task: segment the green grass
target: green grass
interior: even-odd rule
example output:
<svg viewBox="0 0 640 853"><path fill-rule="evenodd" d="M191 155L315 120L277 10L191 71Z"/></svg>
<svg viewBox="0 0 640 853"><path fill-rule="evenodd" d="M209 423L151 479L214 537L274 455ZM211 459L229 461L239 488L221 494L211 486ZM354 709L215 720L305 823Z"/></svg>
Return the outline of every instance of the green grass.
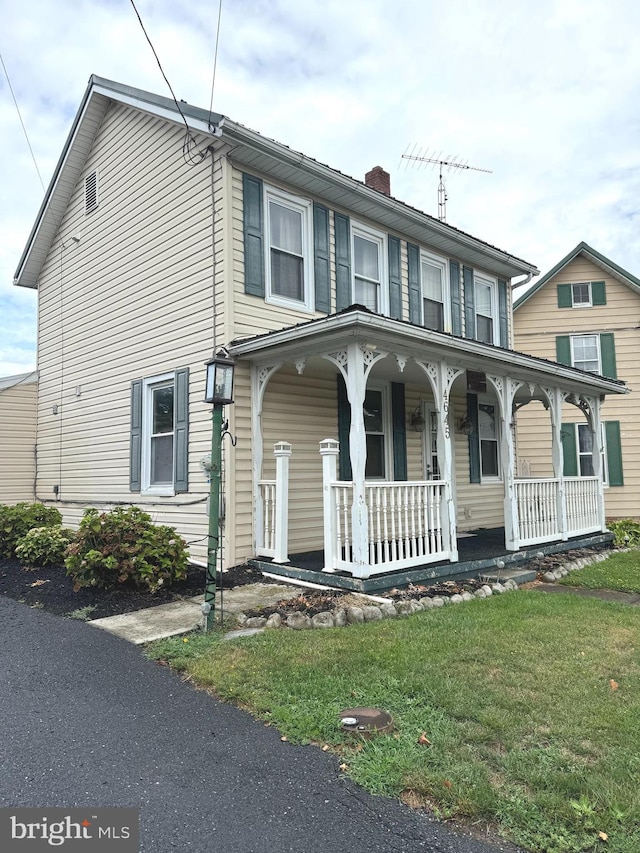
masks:
<svg viewBox="0 0 640 853"><path fill-rule="evenodd" d="M636 853L640 848L640 609L574 596L521 592L398 619L322 631L270 631L256 637L221 643L216 637L199 635L156 643L148 650L151 657L168 659L198 683L278 727L290 741L328 743L341 751L345 772L373 793L394 796L434 809L436 813L488 824L535 853L561 853L607 849L613 853ZM361 705L383 708L393 715L398 732L356 745L345 740L336 722L341 708ZM424 731L432 746L417 744ZM609 835L606 844L598 838L599 831Z"/></svg>
<svg viewBox="0 0 640 853"><path fill-rule="evenodd" d="M577 586L593 589L607 589L640 594L640 550L633 550L614 553L603 561L572 572L559 582L564 585Z"/></svg>

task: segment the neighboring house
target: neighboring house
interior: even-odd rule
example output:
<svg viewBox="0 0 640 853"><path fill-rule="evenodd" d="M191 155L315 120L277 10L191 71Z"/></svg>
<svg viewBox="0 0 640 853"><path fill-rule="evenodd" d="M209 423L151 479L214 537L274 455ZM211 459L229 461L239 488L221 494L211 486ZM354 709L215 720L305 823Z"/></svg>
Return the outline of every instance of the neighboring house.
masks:
<svg viewBox="0 0 640 853"><path fill-rule="evenodd" d="M516 298L514 305L515 349L590 372L613 378L622 377L634 392L640 384L640 363L638 359L638 328L640 317L640 280L582 241L527 292ZM606 513L608 518L640 517L640 457L637 438L640 415L640 399L636 393L623 397L610 397L603 405L601 434ZM552 470L548 463L551 436L544 428L547 413L533 403L518 413L517 443L520 468L535 477L552 476ZM564 405L562 419L563 470L566 476L581 477L592 475L592 437L585 418L574 406Z"/></svg>
<svg viewBox="0 0 640 853"><path fill-rule="evenodd" d="M0 378L0 504L14 504L21 501L34 501L35 477L37 375L34 371L23 374Z"/></svg>
<svg viewBox="0 0 640 853"><path fill-rule="evenodd" d="M77 522L84 507L134 502L147 509L157 521L176 525L197 559L205 559L207 483L200 464L211 447L211 411L204 401L206 360L223 345L236 361L235 402L224 410L237 446L225 440L223 564L234 565L260 554L276 558L324 549L324 566L360 576L458 559L457 532L504 527L507 549L605 530L596 454L595 478L569 487L575 510L567 509L565 489L550 495L546 481L519 489L511 424L513 408L533 398L545 400L554 412L566 394L587 410L596 430L601 396L626 393L623 383L512 352L511 278L537 274L536 267L390 197L389 175L376 166L362 183L217 114L181 103L184 121L171 100L93 76L16 272L16 283L39 291L38 498L57 502L69 524ZM280 488L289 465L288 512Z"/></svg>

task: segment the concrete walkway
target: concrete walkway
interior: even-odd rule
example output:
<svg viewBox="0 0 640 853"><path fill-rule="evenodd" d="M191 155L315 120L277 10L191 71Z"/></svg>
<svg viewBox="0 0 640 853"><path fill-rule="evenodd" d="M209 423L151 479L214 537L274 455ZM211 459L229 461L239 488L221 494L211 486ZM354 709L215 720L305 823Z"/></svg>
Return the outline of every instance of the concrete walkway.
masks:
<svg viewBox="0 0 640 853"><path fill-rule="evenodd" d="M559 584L543 583L539 583L532 587L532 589L544 592L557 593L569 593L585 597L597 598L601 600L609 601L636 606L640 606L640 595L636 594L604 589L592 589Z"/></svg>
<svg viewBox="0 0 640 853"><path fill-rule="evenodd" d="M135 644L142 644L167 637L190 632L202 626L202 617L201 606L205 595L195 597L125 614L92 620L87 623L94 627L100 628ZM271 605L281 600L296 597L303 591L302 587L275 583L273 584L251 584L224 591L222 597L218 590L215 605L217 613L222 609L224 614L234 614L250 609Z"/></svg>

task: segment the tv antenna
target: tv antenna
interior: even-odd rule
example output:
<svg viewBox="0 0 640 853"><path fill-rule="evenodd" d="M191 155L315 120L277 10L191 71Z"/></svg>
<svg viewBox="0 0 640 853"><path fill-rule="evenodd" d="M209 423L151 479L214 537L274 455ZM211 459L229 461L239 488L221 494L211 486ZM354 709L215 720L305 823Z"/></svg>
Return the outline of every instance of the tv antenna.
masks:
<svg viewBox="0 0 640 853"><path fill-rule="evenodd" d="M444 158L441 151L438 155L433 151L434 156L428 156L430 152L419 149L416 154L416 144L408 154L410 145L400 159L417 162L419 168L424 164L431 164L432 168L439 167L438 204L438 219L442 222L446 222L446 204L448 199L443 174L444 170L453 171L470 170L485 173L492 173L492 170L485 169L469 165L467 161L463 161L459 158L448 155Z"/></svg>

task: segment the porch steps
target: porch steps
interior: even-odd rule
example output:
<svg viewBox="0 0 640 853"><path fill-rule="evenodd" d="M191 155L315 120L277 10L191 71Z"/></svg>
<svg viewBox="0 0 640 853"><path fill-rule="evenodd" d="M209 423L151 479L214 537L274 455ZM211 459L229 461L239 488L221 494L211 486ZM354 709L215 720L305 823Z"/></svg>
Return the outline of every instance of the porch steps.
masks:
<svg viewBox="0 0 640 853"><path fill-rule="evenodd" d="M489 583L503 583L508 580L512 580L520 586L520 585L534 581L538 575L535 571L524 569L498 569L490 571L481 572L479 576L479 580Z"/></svg>

